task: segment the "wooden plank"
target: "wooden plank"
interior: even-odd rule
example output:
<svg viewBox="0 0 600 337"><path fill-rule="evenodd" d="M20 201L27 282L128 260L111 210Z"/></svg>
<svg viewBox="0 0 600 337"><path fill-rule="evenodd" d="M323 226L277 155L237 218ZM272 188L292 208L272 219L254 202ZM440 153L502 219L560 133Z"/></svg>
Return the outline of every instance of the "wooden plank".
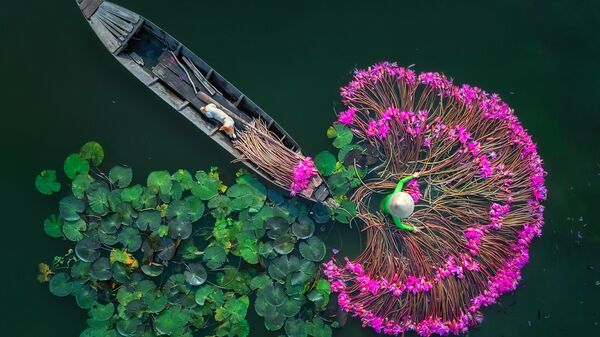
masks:
<svg viewBox="0 0 600 337"><path fill-rule="evenodd" d="M108 30L112 33L114 37L120 40L121 42L125 40L124 36L125 35L120 32L109 22L99 13L98 13L93 17L98 17L99 21L103 23L107 30Z"/></svg>
<svg viewBox="0 0 600 337"><path fill-rule="evenodd" d="M182 58L184 62L192 71L192 72L201 85L208 91L211 96L214 95L218 92L210 82L204 77L200 71L194 64L191 60L184 56Z"/></svg>
<svg viewBox="0 0 600 337"><path fill-rule="evenodd" d="M104 11L99 11L98 14L102 16L102 17L113 25L121 31L123 32L123 35L127 35L129 33L133 30L135 26L131 23L111 14Z"/></svg>
<svg viewBox="0 0 600 337"><path fill-rule="evenodd" d="M96 12L100 6L104 3L104 0L85 0L81 2L79 6L85 18L89 20Z"/></svg>
<svg viewBox="0 0 600 337"><path fill-rule="evenodd" d="M120 46L119 42L109 30L103 24L98 17L92 16L90 19L90 24L100 39L108 50L112 53L117 50Z"/></svg>
<svg viewBox="0 0 600 337"><path fill-rule="evenodd" d="M137 23L140 19L141 17L137 14L129 10L110 2L103 2L100 6L104 10L108 11L117 16L121 18L129 21L133 23Z"/></svg>
<svg viewBox="0 0 600 337"><path fill-rule="evenodd" d="M153 76L147 72L144 68L139 65L128 55L121 54L121 55L116 56L116 59L128 70L146 86L150 86L154 82L159 80Z"/></svg>

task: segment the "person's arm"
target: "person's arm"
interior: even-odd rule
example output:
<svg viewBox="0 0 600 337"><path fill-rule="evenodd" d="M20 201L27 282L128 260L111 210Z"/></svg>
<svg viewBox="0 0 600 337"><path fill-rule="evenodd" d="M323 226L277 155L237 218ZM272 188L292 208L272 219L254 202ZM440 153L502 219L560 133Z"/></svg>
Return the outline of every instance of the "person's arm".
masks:
<svg viewBox="0 0 600 337"><path fill-rule="evenodd" d="M404 224L401 220L397 218L392 216L394 222L397 228L404 230L410 231L414 231L414 229L412 226Z"/></svg>
<svg viewBox="0 0 600 337"><path fill-rule="evenodd" d="M404 184L415 178L415 175L410 175L400 180L397 185L395 189L394 188L394 193L402 191Z"/></svg>

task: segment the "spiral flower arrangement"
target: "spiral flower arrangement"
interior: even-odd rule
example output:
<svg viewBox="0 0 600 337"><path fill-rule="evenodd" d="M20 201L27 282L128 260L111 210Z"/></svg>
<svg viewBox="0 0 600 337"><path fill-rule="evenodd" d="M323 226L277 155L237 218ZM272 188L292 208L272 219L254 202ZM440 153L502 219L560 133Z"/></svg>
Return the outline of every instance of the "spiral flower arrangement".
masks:
<svg viewBox="0 0 600 337"><path fill-rule="evenodd" d="M510 108L499 96L465 84L458 86L442 74L433 72L417 74L412 70L386 62L356 72L351 82L340 90L346 110L339 114L337 123L349 126L360 143L374 149L378 162L349 197L357 206L359 219L367 236L365 250L355 260L332 258L323 267L342 310L352 313L377 332L396 335L412 329L422 336L457 334L463 333L483 319L480 309L496 302L500 295L515 290L521 278L521 269L529 260L528 250L533 237L540 236L543 223L543 202L546 198L545 173L534 143ZM414 200L414 212L395 225L391 215L373 208L379 196L389 193L403 180L408 180L402 189Z"/></svg>

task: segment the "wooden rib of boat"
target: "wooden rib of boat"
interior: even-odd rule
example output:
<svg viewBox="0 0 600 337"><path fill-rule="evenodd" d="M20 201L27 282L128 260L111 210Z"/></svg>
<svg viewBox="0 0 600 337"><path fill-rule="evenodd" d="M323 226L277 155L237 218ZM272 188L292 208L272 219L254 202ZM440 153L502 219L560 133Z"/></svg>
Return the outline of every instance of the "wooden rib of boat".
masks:
<svg viewBox="0 0 600 337"><path fill-rule="evenodd" d="M104 45L118 61L147 87L206 134L262 178L288 191L287 186L282 186L258 166L247 160L243 160L242 153L235 148L231 139L218 129L220 125L200 112L200 108L210 103L214 103L233 118L237 128L246 125L256 119L264 121L270 131L278 137L288 149L300 153L300 147L284 129L251 100L200 58L166 32L142 16L120 6L104 0L76 0L83 15ZM300 194L309 200L323 202L329 197L328 189L322 179L318 176L312 180L310 186Z"/></svg>

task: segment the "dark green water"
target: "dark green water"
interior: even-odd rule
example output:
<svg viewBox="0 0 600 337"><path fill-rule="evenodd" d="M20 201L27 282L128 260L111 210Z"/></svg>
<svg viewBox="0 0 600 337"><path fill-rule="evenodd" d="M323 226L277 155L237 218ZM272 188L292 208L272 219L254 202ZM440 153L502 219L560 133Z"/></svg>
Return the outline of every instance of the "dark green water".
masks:
<svg viewBox="0 0 600 337"><path fill-rule="evenodd" d="M570 1L501 1L484 5L477 1L402 1L281 1L251 5L249 1L122 1L117 2L153 20L205 59L282 124L311 155L329 144L324 133L339 103L338 88L348 80L350 69L386 59L405 65L416 64L416 70L441 70L454 78L499 93L513 107L538 144L549 175L545 235L531 246L531 262L524 271L524 281L516 294L503 297L502 304L486 310L486 322L469 336L600 336L600 146L600 38L600 6L596 0ZM45 198L34 190L33 179L42 168L61 168L64 157L92 138L105 146L108 164L128 163L141 181L151 170L186 168L193 170L219 165L229 177L239 166L230 164L228 155L139 83L110 56L86 24L73 1L5 1L0 12L1 51L0 68L3 79L0 85L2 152L2 246L0 335L5 336L77 336L85 324L85 315L70 298L56 298L35 281L37 263L63 253L67 245L44 235L42 228L43 218L56 210L58 197ZM333 237L348 255L359 250L355 233L339 229ZM335 336L375 336L370 330L359 329L358 321L352 321ZM251 313L252 336L263 336L262 322ZM345 245L336 236L344 231Z"/></svg>

